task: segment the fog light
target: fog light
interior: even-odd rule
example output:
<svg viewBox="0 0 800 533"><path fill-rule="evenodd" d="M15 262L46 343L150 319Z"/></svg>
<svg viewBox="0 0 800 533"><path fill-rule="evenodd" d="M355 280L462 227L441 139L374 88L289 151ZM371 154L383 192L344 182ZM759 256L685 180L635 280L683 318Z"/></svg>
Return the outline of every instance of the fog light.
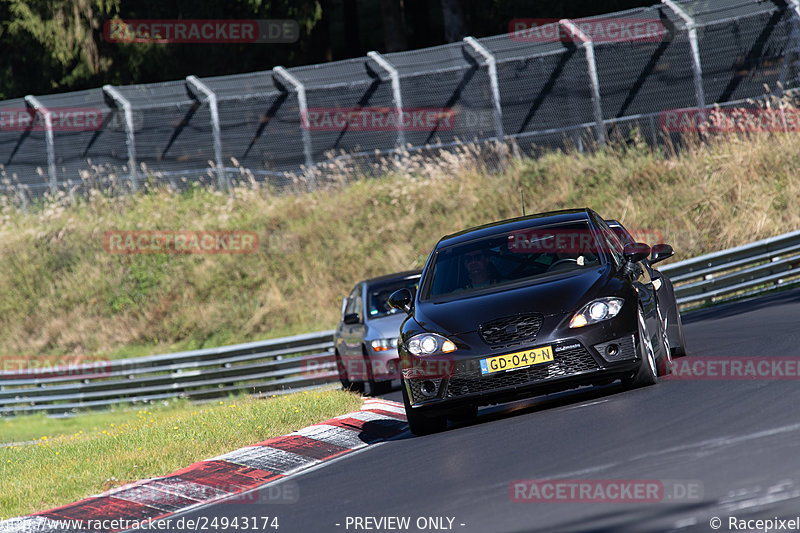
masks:
<svg viewBox="0 0 800 533"><path fill-rule="evenodd" d="M619 354L619 346L616 344L611 344L607 346L606 350L606 354L611 357L613 357Z"/></svg>
<svg viewBox="0 0 800 533"><path fill-rule="evenodd" d="M427 397L431 397L435 395L437 387L435 383L431 381L427 380L423 381L420 387L420 390L423 395Z"/></svg>

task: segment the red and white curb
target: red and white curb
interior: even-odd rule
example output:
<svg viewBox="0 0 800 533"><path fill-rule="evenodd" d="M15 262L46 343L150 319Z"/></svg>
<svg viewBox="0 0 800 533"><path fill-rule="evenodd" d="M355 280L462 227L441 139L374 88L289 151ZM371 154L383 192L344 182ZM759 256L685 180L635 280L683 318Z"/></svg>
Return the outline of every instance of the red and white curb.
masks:
<svg viewBox="0 0 800 533"><path fill-rule="evenodd" d="M98 529L91 525L106 522L130 523L164 518L188 508L242 493L400 434L407 429L404 406L400 403L366 397L361 409L302 429L285 436L276 437L214 458L199 462L166 476L136 482L68 505L31 515L0 522L0 533L49 532L59 533L82 532L106 533L126 528Z"/></svg>

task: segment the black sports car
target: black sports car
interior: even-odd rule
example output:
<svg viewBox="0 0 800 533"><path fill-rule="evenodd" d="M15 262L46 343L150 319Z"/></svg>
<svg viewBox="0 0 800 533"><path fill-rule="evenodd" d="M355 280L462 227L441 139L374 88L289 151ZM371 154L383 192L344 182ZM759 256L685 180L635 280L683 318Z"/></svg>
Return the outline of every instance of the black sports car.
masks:
<svg viewBox="0 0 800 533"><path fill-rule="evenodd" d="M640 263L650 255L650 246L638 242L623 246L603 218L590 209L543 213L485 225L441 238L428 259L416 295L403 288L391 295L389 302L409 315L402 325L398 349L401 362L402 390L410 429L417 435L444 430L448 418L475 417L478 407L587 385L607 384L619 379L628 387L656 384L659 375L671 372L671 355L650 272Z"/></svg>

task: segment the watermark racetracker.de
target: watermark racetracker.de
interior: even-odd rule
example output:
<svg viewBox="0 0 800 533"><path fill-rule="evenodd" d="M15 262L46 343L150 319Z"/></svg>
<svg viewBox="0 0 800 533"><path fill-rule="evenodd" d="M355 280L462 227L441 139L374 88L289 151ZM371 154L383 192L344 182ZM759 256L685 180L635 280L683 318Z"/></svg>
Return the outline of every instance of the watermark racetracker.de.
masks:
<svg viewBox="0 0 800 533"><path fill-rule="evenodd" d="M366 107L315 107L304 111L301 117L301 126L309 131L332 132L383 132L406 131L411 132L458 131L490 130L495 127L495 116L492 110L476 108L458 107L449 108L423 107L416 108L404 107L401 111L394 107L380 106L370 106Z"/></svg>
<svg viewBox="0 0 800 533"><path fill-rule="evenodd" d="M454 129L456 122L456 114L454 110L449 108L405 108L398 110L393 107L375 107L347 108L332 107L328 108L310 108L301 116L303 128L312 131L367 131L371 132L382 131L431 131L435 129L444 131Z"/></svg>
<svg viewBox="0 0 800 533"><path fill-rule="evenodd" d="M673 380L733 380L737 381L748 380L762 381L789 380L800 380L800 360L792 357L748 356L708 356L704 357L681 358L673 360L673 372L663 378Z"/></svg>
<svg viewBox="0 0 800 533"><path fill-rule="evenodd" d="M95 357L76 355L68 355L55 357L47 356L20 356L0 355L0 382L8 380L49 379L55 378L78 379L88 379L106 377L111 375L111 361Z"/></svg>
<svg viewBox="0 0 800 533"><path fill-rule="evenodd" d="M627 479L534 479L530 480L513 480L508 487L509 497L512 502L523 503L675 503L698 501L703 499L703 484L698 480Z"/></svg>
<svg viewBox="0 0 800 533"><path fill-rule="evenodd" d="M223 498L221 504L294 504L300 502L300 491L299 484L292 480L286 480L279 483L261 487L257 490L251 490L243 491L242 485L235 483L180 483L174 484L166 480L147 481L143 484L138 483L105 491L99 496L116 497L122 497L130 500L139 501L157 496L167 498L187 498L197 501L217 500Z"/></svg>
<svg viewBox="0 0 800 533"><path fill-rule="evenodd" d="M513 19L509 22L508 31L511 39L518 42L531 43L575 42L580 40L580 36L575 34L575 27L589 37L595 44L604 43L615 43L635 41L646 42L660 42L671 35L660 19L652 18L605 17L591 20L573 20L574 27L568 27L559 23L559 19L545 18L521 18Z"/></svg>
<svg viewBox="0 0 800 533"><path fill-rule="evenodd" d="M508 250L514 253L588 253L594 253L607 247L606 243L594 231L587 229L543 229L535 228L513 231L508 236ZM628 231L635 242L651 245L665 242L663 235L659 230L640 228L635 228Z"/></svg>
<svg viewBox="0 0 800 533"><path fill-rule="evenodd" d="M457 371L456 361L451 357L446 355L422 357L412 357L408 360L392 359L387 362L375 359L355 358L341 358L337 360L333 355L323 355L306 359L302 363L302 376L310 378L327 378L337 374L350 376L359 375L369 375L378 376L382 379L419 379L423 378L436 379L452 377Z"/></svg>
<svg viewBox="0 0 800 533"><path fill-rule="evenodd" d="M781 109L735 108L726 109L718 108L705 109L692 108L663 110L659 115L659 125L662 131L673 133L723 133L742 132L755 133L778 132L800 132L800 110L791 108Z"/></svg>
<svg viewBox="0 0 800 533"><path fill-rule="evenodd" d="M41 112L28 107L6 108L0 108L0 131L13 131L17 132L32 131L39 132L49 130L60 132L98 131L103 128L105 117L102 109L91 107L50 107Z"/></svg>
<svg viewBox="0 0 800 533"><path fill-rule="evenodd" d="M106 252L112 254L247 254L259 252L259 239L257 233L250 231L228 230L215 231L159 230L110 230L105 232L103 244Z"/></svg>
<svg viewBox="0 0 800 533"><path fill-rule="evenodd" d="M124 44L131 43L156 43L209 44L234 43L238 44L279 43L293 43L299 40L299 25L296 20L288 19L132 19L123 20L115 19L104 22L103 35L107 42Z"/></svg>

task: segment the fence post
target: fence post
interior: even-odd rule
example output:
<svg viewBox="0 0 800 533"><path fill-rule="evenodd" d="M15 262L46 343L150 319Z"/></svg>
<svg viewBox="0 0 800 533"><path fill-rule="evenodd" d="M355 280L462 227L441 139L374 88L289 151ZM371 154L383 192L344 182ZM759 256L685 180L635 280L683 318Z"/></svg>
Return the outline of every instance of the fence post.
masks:
<svg viewBox="0 0 800 533"><path fill-rule="evenodd" d="M391 81L392 90L395 109L397 116L398 129L396 142L398 151L404 149L406 145L404 129L400 126L402 114L403 106L399 75L397 69L389 62L378 53L374 51L370 51L367 55L389 74Z"/></svg>
<svg viewBox="0 0 800 533"><path fill-rule="evenodd" d="M285 81L292 85L297 94L299 110L300 111L301 129L304 147L305 162L307 169L306 173L309 187L312 191L315 185L315 181L312 172L314 166L310 133L307 122L308 120L308 109L305 88L303 84L294 76L281 66L276 66L273 70L274 75L281 77Z"/></svg>
<svg viewBox="0 0 800 533"><path fill-rule="evenodd" d="M498 143L505 143L505 138L502 121L502 111L498 81L496 63L496 59L493 54L473 37L467 36L462 40L466 43L485 59L487 66L493 103L493 111L496 136Z"/></svg>
<svg viewBox="0 0 800 533"><path fill-rule="evenodd" d="M796 18L792 27L789 39L789 44L784 51L784 57L789 57L792 53L797 54L800 52L798 44L798 25L800 25L800 1L796 0L788 0L789 5L793 11ZM787 73L791 62L784 59L778 83L781 89L781 97L785 94L785 88ZM780 100L780 104L783 120L785 126L785 114L783 102Z"/></svg>
<svg viewBox="0 0 800 533"><path fill-rule="evenodd" d="M696 28L696 24L691 16L686 11L671 0L662 0L662 3L671 9L678 17L682 19L686 26L692 57L695 91L698 108L705 108L705 99L702 76L702 72Z"/></svg>
<svg viewBox="0 0 800 533"><path fill-rule="evenodd" d="M222 151L221 135L217 99L215 94L209 87L203 83L194 75L190 75L186 77L186 82L196 90L204 94L209 107L216 166L216 171L218 179L218 187L222 190L230 191L230 184L226 171L225 173Z"/></svg>
<svg viewBox="0 0 800 533"><path fill-rule="evenodd" d="M110 85L103 85L103 92L114 101L116 105L122 108L125 120L126 142L128 151L129 175L132 190L136 191L138 187L137 177L135 139L135 130L133 122L132 107L130 103L117 89Z"/></svg>
<svg viewBox="0 0 800 533"><path fill-rule="evenodd" d="M45 135L48 166L49 183L51 194L55 195L57 191L57 182L52 124L50 113L34 95L26 95L24 100L28 106L34 109L34 112L39 114L44 121L45 127Z"/></svg>
<svg viewBox="0 0 800 533"><path fill-rule="evenodd" d="M21 205L22 212L27 215L28 211L27 209L28 203L27 197L25 194L23 185L19 183L18 194Z"/></svg>
<svg viewBox="0 0 800 533"><path fill-rule="evenodd" d="M602 110L598 76L596 66L593 43L590 37L569 19L563 19L558 22L575 37L582 42L585 51L592 92L592 99L594 115L599 143L604 145L606 141L606 134Z"/></svg>

